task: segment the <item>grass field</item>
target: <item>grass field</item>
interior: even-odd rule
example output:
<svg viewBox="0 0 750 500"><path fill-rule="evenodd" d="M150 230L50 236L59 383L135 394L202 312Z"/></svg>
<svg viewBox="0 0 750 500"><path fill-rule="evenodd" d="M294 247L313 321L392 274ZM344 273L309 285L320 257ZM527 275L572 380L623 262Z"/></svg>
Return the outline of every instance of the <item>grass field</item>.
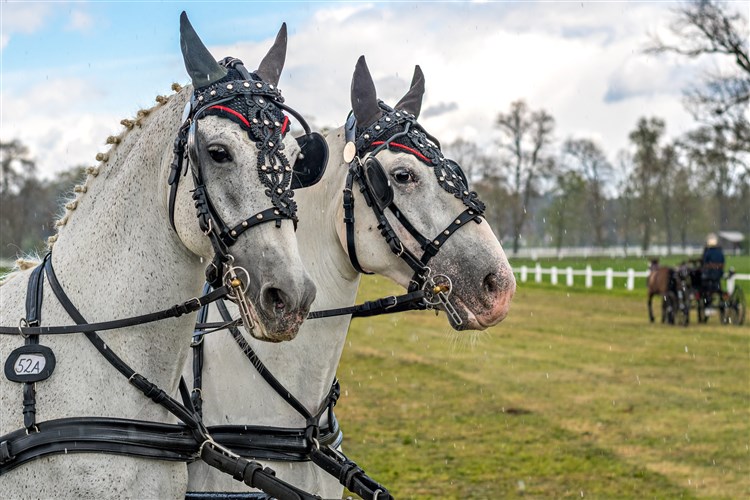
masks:
<svg viewBox="0 0 750 500"><path fill-rule="evenodd" d="M627 295L520 284L508 320L482 334L453 333L443 317L425 311L353 321L339 371L343 394L336 411L345 433L344 451L399 498L630 498L750 498L750 327L720 326L714 317L708 324L681 328L647 323L644 291ZM365 280L361 299L396 291L383 278Z"/></svg>

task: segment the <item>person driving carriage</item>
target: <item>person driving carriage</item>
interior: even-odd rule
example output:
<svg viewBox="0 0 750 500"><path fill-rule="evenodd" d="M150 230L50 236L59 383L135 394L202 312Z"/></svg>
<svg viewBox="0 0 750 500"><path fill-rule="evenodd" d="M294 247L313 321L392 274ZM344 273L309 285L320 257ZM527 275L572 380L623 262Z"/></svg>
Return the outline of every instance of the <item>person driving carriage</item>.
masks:
<svg viewBox="0 0 750 500"><path fill-rule="evenodd" d="M701 288L709 293L721 290L721 279L723 275L725 259L723 251L718 242L718 238L714 233L710 233L707 238L701 261L702 272L701 273Z"/></svg>

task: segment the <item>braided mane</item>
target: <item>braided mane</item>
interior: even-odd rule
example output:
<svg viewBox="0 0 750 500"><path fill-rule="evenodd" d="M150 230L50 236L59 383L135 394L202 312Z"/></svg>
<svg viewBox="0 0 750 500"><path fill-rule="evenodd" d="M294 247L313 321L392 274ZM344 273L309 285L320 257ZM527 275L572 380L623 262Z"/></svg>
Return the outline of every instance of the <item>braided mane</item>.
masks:
<svg viewBox="0 0 750 500"><path fill-rule="evenodd" d="M95 158L98 164L86 168L86 178L83 184L74 186L73 190L64 202L59 217L54 224L55 233L47 238L47 251L52 250L62 228L69 223L74 212L80 205L95 178L100 174L120 144L127 138L139 131L150 114L168 103L171 97L179 93L183 88L179 83L173 83L171 87L174 94L170 96L158 95L155 99L156 103L152 108L138 110L134 119L124 119L119 122L125 127L120 134L107 137L105 143L112 146L106 153L97 153ZM35 267L41 263L41 258L37 255L29 255L15 260L13 270L0 278L0 287L22 272Z"/></svg>

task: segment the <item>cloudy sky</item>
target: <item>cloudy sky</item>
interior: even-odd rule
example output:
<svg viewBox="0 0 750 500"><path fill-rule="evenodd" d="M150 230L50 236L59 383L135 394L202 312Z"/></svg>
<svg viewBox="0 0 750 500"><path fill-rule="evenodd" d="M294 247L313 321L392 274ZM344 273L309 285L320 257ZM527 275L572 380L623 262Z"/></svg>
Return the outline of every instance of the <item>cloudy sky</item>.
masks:
<svg viewBox="0 0 750 500"><path fill-rule="evenodd" d="M382 99L393 104L407 91L415 63L425 71L427 89L420 122L444 144L462 135L493 152L495 118L515 100L524 98L532 109L544 108L556 118L555 138L586 137L597 139L613 161L617 151L628 146L627 135L641 115L666 118L668 135L675 136L695 126L681 105L681 90L713 64L709 61L688 62L669 56L644 55L649 33L664 33L677 3L657 2L288 2L21 2L3 1L1 33L0 139L19 139L28 146L44 176L74 165L94 165L96 152L106 151L105 138L121 129L120 119L133 117L139 108L152 106L156 95L170 93L171 82L188 83L179 48L178 17L183 9L216 59L229 55L242 58L248 68L255 68L284 20L289 26L288 58L280 85L287 101L318 127L342 125L349 110L349 86L356 58L364 53ZM734 5L747 16L750 3L743 1Z"/></svg>

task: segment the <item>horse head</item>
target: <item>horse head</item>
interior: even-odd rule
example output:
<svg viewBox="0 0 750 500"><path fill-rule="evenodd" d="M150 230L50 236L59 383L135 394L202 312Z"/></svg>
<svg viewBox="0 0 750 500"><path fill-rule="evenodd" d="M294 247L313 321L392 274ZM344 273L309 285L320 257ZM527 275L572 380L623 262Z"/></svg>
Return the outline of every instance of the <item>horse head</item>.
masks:
<svg viewBox="0 0 750 500"><path fill-rule="evenodd" d="M507 314L515 288L515 279L502 247L482 216L484 205L469 187L469 181L457 163L444 157L437 139L428 134L418 122L424 90L424 77L420 68L416 66L410 89L393 108L378 100L374 83L364 59L360 57L354 73L351 90L352 112L345 128L347 141L342 155L359 187L350 186L353 199L361 193L362 202L354 204L352 216L359 224L357 228L347 224L340 226L339 235L355 270L384 274L409 290L423 289L431 301L448 312L449 321L455 329L484 329L501 321Z"/></svg>
<svg viewBox="0 0 750 500"><path fill-rule="evenodd" d="M285 110L302 120L283 100L277 86L286 55L287 32L283 24L274 44L255 72L250 73L238 59L226 58L218 64L203 44L183 13L181 17L181 44L185 65L192 80L192 94L186 106L172 164L170 179L170 216L176 232L187 247L209 264L206 278L214 287L227 286L242 312L243 323L251 335L262 340L276 342L294 338L315 296L315 288L299 257L294 231L297 220L292 181L295 165L302 158L297 141L289 133L289 120ZM192 174L193 186L178 180L188 173ZM195 223L196 209L200 225Z"/></svg>

